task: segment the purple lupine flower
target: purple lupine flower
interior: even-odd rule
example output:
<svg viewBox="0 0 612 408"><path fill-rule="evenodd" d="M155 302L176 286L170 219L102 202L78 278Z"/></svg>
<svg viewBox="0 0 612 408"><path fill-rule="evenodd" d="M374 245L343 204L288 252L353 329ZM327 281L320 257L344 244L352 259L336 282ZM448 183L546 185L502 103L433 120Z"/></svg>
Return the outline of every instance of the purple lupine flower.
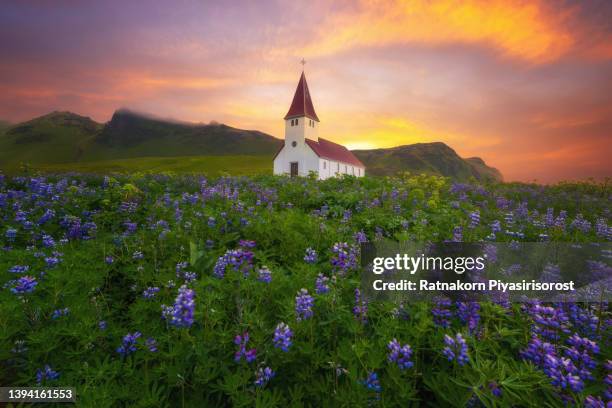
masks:
<svg viewBox="0 0 612 408"><path fill-rule="evenodd" d="M463 231L461 226L456 226L453 230L453 235L451 241L452 242L462 242L463 240Z"/></svg>
<svg viewBox="0 0 612 408"><path fill-rule="evenodd" d="M226 251L224 255L218 258L213 271L213 275L218 278L222 279L225 275L228 266L230 266L236 271L241 271L246 278L253 266L252 264L254 255L253 252L239 248L240 249ZM249 243L254 241L245 241Z"/></svg>
<svg viewBox="0 0 612 408"><path fill-rule="evenodd" d="M17 230L12 228L8 228L5 234L6 239L10 242L14 242L15 238L16 240Z"/></svg>
<svg viewBox="0 0 612 408"><path fill-rule="evenodd" d="M444 342L447 346L443 349L443 353L449 361L455 361L461 366L465 365L469 361L468 352L468 347L466 342L461 333L457 333L457 335L453 338L445 334Z"/></svg>
<svg viewBox="0 0 612 408"><path fill-rule="evenodd" d="M122 357L126 357L136 351L136 345L137 339L141 337L141 333L137 331L133 333L129 333L123 338L122 343L117 349L117 351Z"/></svg>
<svg viewBox="0 0 612 408"><path fill-rule="evenodd" d="M314 298L310 295L306 289L302 288L297 294L295 301L295 310L297 318L297 321L305 320L311 318L313 314L312 308L314 304Z"/></svg>
<svg viewBox="0 0 612 408"><path fill-rule="evenodd" d="M594 354L598 354L600 350L597 343L587 338L584 338L575 333L574 335L568 338L567 342L571 347L565 349L564 352L565 356L569 358L576 367L577 369L576 374L583 380L594 380L591 372L596 366L596 362L593 356Z"/></svg>
<svg viewBox="0 0 612 408"><path fill-rule="evenodd" d="M167 319L171 325L181 328L188 328L192 326L194 322L195 299L195 292L187 287L185 284L179 288L178 293L173 306L162 305L162 318Z"/></svg>
<svg viewBox="0 0 612 408"><path fill-rule="evenodd" d="M305 252L304 261L307 263L312 264L316 263L318 258L317 253L315 250L309 247L310 248L307 248Z"/></svg>
<svg viewBox="0 0 612 408"><path fill-rule="evenodd" d="M570 225L570 228L572 228L580 231L586 234L587 233L591 230L591 223L587 220L584 218L582 214L577 214L577 215Z"/></svg>
<svg viewBox="0 0 612 408"><path fill-rule="evenodd" d="M388 361L396 363L401 370L407 369L413 367L414 363L410 360L412 356L412 351L411 347L407 344L402 346L397 339L394 339L388 343L388 347L389 351L388 356Z"/></svg>
<svg viewBox="0 0 612 408"><path fill-rule="evenodd" d="M287 352L289 348L292 344L292 339L293 333L287 324L282 322L276 326L273 339L273 343L275 347Z"/></svg>
<svg viewBox="0 0 612 408"><path fill-rule="evenodd" d="M66 316L70 313L70 310L67 306L66 308L54 310L51 317L54 321L55 320L61 317Z"/></svg>
<svg viewBox="0 0 612 408"><path fill-rule="evenodd" d="M469 227L472 228L479 226L480 222L480 213L479 209L474 211L469 214L470 222Z"/></svg>
<svg viewBox="0 0 612 408"><path fill-rule="evenodd" d="M361 292L359 288L356 288L354 292L355 296L355 304L353 308L353 313L356 318L363 324L367 323L367 318L368 304L367 300L362 298Z"/></svg>
<svg viewBox="0 0 612 408"><path fill-rule="evenodd" d="M153 299L160 290L160 288L158 287L149 287L143 291L143 298L148 299Z"/></svg>
<svg viewBox="0 0 612 408"><path fill-rule="evenodd" d="M52 369L49 365L45 365L43 369L38 369L36 373L36 376L37 384L40 385L45 381L50 381L55 380L59 378L59 372L56 371Z"/></svg>
<svg viewBox="0 0 612 408"><path fill-rule="evenodd" d="M577 374L577 369L570 359L563 358L552 355L545 355L543 370L547 376L551 378L551 383L555 386L563 390L569 387L573 392L581 392L584 387L584 382Z"/></svg>
<svg viewBox="0 0 612 408"><path fill-rule="evenodd" d="M145 344L145 345L150 352L156 352L158 351L157 342L154 338L150 337L146 339Z"/></svg>
<svg viewBox="0 0 612 408"><path fill-rule="evenodd" d="M606 408L606 405L600 397L592 396L590 395L585 398L584 403L584 407L587 408Z"/></svg>
<svg viewBox="0 0 612 408"><path fill-rule="evenodd" d="M255 361L256 357L256 349L254 348L247 350L246 347L249 340L249 336L248 332L245 332L241 335L236 335L234 339L234 343L239 347L235 354L234 360L239 363L243 357L248 363Z"/></svg>
<svg viewBox="0 0 612 408"><path fill-rule="evenodd" d="M270 283L272 280L272 273L268 268L267 266L261 266L263 267L259 269L258 274L258 281L266 283Z"/></svg>
<svg viewBox="0 0 612 408"><path fill-rule="evenodd" d="M23 273L27 272L30 268L30 266L28 265L15 265L8 269L8 272L13 273Z"/></svg>
<svg viewBox="0 0 612 408"><path fill-rule="evenodd" d="M144 256L142 252L140 251L135 251L132 256L133 259L135 260L139 260L144 258Z"/></svg>
<svg viewBox="0 0 612 408"><path fill-rule="evenodd" d="M238 246L242 248L246 248L251 249L256 247L256 242L252 240L240 240Z"/></svg>
<svg viewBox="0 0 612 408"><path fill-rule="evenodd" d="M468 325L469 332L472 333L476 330L479 324L480 320L480 303L473 301L466 302L456 302L457 308L457 314L460 320L464 323Z"/></svg>
<svg viewBox="0 0 612 408"><path fill-rule="evenodd" d="M105 257L105 263L109 265L114 263L114 259L111 255Z"/></svg>
<svg viewBox="0 0 612 408"><path fill-rule="evenodd" d="M542 341L541 339L536 336L532 336L532 337L526 348L520 351L520 356L525 360L531 361L533 363L537 366L541 368L544 366L545 358L547 355L551 355L556 356L556 350L554 345L550 343Z"/></svg>
<svg viewBox="0 0 612 408"><path fill-rule="evenodd" d="M328 284L329 280L329 278L321 273L319 273L316 279L315 284L315 292L318 294L324 294L328 293L330 289Z"/></svg>
<svg viewBox="0 0 612 408"><path fill-rule="evenodd" d="M502 389L500 388L498 383L494 381L490 381L492 382L489 382L488 386L493 396L497 397L501 397L502 393Z"/></svg>
<svg viewBox="0 0 612 408"><path fill-rule="evenodd" d="M432 307L431 311L433 315L434 324L439 327L446 328L450 327L450 320L452 316L452 313L450 309L452 303L450 299L445 297L437 297L434 301L434 307Z"/></svg>
<svg viewBox="0 0 612 408"><path fill-rule="evenodd" d="M534 322L532 328L532 332L546 340L555 341L559 340L561 333L569 334L569 319L565 313L561 308L556 308L535 304L528 312L531 316Z"/></svg>
<svg viewBox="0 0 612 408"><path fill-rule="evenodd" d="M11 288L11 292L17 295L21 295L33 292L38 283L35 277L29 276L24 276L16 280L13 287Z"/></svg>
<svg viewBox="0 0 612 408"><path fill-rule="evenodd" d="M264 367L266 368L260 368L255 372L256 378L254 384L258 387L263 387L275 376L275 372L269 367Z"/></svg>
<svg viewBox="0 0 612 408"><path fill-rule="evenodd" d="M366 378L366 379L360 381L369 390L379 393L382 391L382 388L379 381L377 373L373 372L369 372Z"/></svg>
<svg viewBox="0 0 612 408"><path fill-rule="evenodd" d="M368 239L365 233L364 234L363 230L356 232L354 235L354 239L357 244L366 243L368 242Z"/></svg>
<svg viewBox="0 0 612 408"><path fill-rule="evenodd" d="M497 234L495 233L501 232L502 228L501 227L501 222L498 220L494 220L490 225L491 230L492 234Z"/></svg>
<svg viewBox="0 0 612 408"><path fill-rule="evenodd" d="M45 263L48 269L53 268L59 264L61 260L59 257L53 256L49 256L51 257L45 257Z"/></svg>
<svg viewBox="0 0 612 408"><path fill-rule="evenodd" d="M98 322L98 325L99 329L103 331L106 330L107 326L107 322L103 320L102 320Z"/></svg>
<svg viewBox="0 0 612 408"><path fill-rule="evenodd" d="M338 242L333 245L332 250L333 255L330 260L333 270L341 275L343 275L350 270L357 267L357 248L349 245L345 242Z"/></svg>
<svg viewBox="0 0 612 408"><path fill-rule="evenodd" d="M213 228L216 226L216 219L214 217L210 216L208 219L207 223L208 227Z"/></svg>
<svg viewBox="0 0 612 408"><path fill-rule="evenodd" d="M55 241L52 236L44 234L42 237L42 243L44 247L49 248L55 247L56 245Z"/></svg>

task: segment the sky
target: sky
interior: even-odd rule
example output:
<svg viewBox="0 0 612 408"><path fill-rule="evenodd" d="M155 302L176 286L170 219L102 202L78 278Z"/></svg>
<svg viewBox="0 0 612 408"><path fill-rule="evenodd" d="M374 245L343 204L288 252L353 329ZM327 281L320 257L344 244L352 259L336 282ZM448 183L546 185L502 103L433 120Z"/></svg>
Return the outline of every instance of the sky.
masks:
<svg viewBox="0 0 612 408"><path fill-rule="evenodd" d="M407 1L188 1L63 1L4 0L0 6L0 118L16 123L57 110L68 110L105 123L119 107L192 123L219 121L235 127L260 130L282 139L284 130L283 117L289 107L305 59L305 74L320 122L320 136L354 148L379 148L422 142L443 141L464 157L478 156L502 172L506 181L552 181L612 177L612 1L417 0Z"/></svg>

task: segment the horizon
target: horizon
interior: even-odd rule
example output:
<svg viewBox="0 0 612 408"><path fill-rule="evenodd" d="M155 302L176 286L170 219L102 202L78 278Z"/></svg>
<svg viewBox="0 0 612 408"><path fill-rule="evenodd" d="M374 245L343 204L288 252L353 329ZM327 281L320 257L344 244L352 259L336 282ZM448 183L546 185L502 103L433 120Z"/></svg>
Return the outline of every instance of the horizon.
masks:
<svg viewBox="0 0 612 408"><path fill-rule="evenodd" d="M307 59L305 70L314 105L321 122L321 136L354 149L386 148L417 143L443 142L463 157L479 157L502 172L506 181L543 182L610 177L612 113L612 2L538 2L524 4L508 1L494 3L473 1L457 4L446 2L427 3L365 2L232 3L231 7L187 1L171 7L163 2L54 3L32 2L7 2L0 13L0 45L3 50L0 83L6 91L0 95L0 120L17 123L56 111L68 111L106 123L116 110L123 108L160 119L203 124L214 121L238 128L257 130L283 139L284 117L301 73L300 58Z"/></svg>

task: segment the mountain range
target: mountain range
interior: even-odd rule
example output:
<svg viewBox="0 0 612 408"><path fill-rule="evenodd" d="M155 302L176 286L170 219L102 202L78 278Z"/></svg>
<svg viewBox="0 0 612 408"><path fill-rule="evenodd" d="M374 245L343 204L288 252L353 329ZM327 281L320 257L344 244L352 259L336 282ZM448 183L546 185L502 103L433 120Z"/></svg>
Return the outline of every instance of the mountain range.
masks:
<svg viewBox="0 0 612 408"><path fill-rule="evenodd" d="M243 167L245 162L252 162L249 171L271 172L273 156L282 144L282 140L256 130L244 130L217 123L196 124L173 121L121 109L115 112L109 122L101 124L87 117L68 112L55 112L18 124L10 124L0 120L0 170L11 171L19 168L24 164L45 170L107 171L116 170L146 170L149 166L158 169L169 166L169 170L182 170L181 163L190 162L189 171L197 171L199 164L203 165L202 171L211 169L211 163L219 163L221 170L232 173L234 163ZM404 171L444 175L459 180L466 180L472 177L481 180L502 180L499 170L487 166L481 158L460 158L453 149L441 142L400 146L391 148L353 151L366 166L367 172L372 175L391 175Z"/></svg>

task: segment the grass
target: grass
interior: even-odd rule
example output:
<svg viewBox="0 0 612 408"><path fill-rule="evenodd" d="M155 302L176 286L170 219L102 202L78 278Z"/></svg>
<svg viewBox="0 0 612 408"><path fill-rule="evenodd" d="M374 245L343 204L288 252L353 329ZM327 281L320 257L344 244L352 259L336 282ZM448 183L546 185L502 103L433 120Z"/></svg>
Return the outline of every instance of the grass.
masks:
<svg viewBox="0 0 612 408"><path fill-rule="evenodd" d="M203 173L213 176L225 174L236 175L272 174L272 158L266 155L262 156L236 155L234 156L189 156L167 157L144 157L128 159L104 160L84 162L43 164L33 166L28 170L41 171L47 173L56 173L73 172L98 174L109 173L158 172L197 173ZM20 166L14 165L4 167L0 165L0 169L9 174L18 172L22 170Z"/></svg>

